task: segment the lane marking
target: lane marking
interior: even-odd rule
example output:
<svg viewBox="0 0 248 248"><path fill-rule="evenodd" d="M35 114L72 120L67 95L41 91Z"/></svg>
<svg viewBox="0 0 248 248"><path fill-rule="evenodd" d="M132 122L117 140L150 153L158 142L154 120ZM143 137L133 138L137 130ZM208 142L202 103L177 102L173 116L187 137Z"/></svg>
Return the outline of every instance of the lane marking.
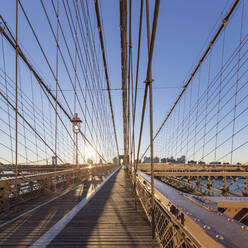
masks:
<svg viewBox="0 0 248 248"><path fill-rule="evenodd" d="M39 248L47 247L51 242L66 226L81 210L94 196L105 184L121 167L119 167L111 173L100 185L98 185L92 193L82 200L69 212L61 219L54 225L44 234L35 242L29 247L34 248L40 247Z"/></svg>

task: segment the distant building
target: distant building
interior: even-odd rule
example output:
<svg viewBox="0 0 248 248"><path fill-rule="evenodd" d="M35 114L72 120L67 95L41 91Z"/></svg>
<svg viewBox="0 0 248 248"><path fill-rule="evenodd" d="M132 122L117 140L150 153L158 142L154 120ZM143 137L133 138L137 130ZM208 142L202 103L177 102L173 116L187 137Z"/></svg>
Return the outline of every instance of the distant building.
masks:
<svg viewBox="0 0 248 248"><path fill-rule="evenodd" d="M151 161L150 157L146 157L145 155L143 162L144 163L150 163Z"/></svg>
<svg viewBox="0 0 248 248"><path fill-rule="evenodd" d="M113 160L113 164L118 164L119 163L119 159L116 157L114 157Z"/></svg>
<svg viewBox="0 0 248 248"><path fill-rule="evenodd" d="M210 162L210 165L221 165L221 162L217 162L213 161L214 162Z"/></svg>
<svg viewBox="0 0 248 248"><path fill-rule="evenodd" d="M187 162L189 163L187 164L196 164L197 162L193 160L191 160Z"/></svg>
<svg viewBox="0 0 248 248"><path fill-rule="evenodd" d="M167 162L172 163L176 163L176 161L172 155L170 158L167 158Z"/></svg>
<svg viewBox="0 0 248 248"><path fill-rule="evenodd" d="M166 163L167 161L167 159L166 158L162 158L161 161L161 163Z"/></svg>
<svg viewBox="0 0 248 248"><path fill-rule="evenodd" d="M160 160L159 157L156 156L154 159L154 163L159 163Z"/></svg>
<svg viewBox="0 0 248 248"><path fill-rule="evenodd" d="M186 160L186 158L184 154L183 156L182 156L179 158L177 158L177 163L180 163L185 164Z"/></svg>

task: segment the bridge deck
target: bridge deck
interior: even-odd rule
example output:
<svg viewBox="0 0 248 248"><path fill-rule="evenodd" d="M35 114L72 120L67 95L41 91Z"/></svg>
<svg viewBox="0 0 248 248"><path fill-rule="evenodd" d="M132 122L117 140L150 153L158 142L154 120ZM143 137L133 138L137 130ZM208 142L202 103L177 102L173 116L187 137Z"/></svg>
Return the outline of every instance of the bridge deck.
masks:
<svg viewBox="0 0 248 248"><path fill-rule="evenodd" d="M21 217L6 224L0 224L0 247L27 247L33 244L38 244L38 248L47 244L51 247L65 246L63 247L151 247L151 229L149 224L146 220L141 209L136 211L134 207L134 197L130 183L124 170L120 170L112 176L96 194L61 231L58 235L51 238L53 227L59 223L61 219L72 212L73 208L77 207L85 196L90 194L96 186L100 184L104 177L95 177L94 180L89 180L74 189L43 206L39 207L32 212L28 212ZM43 240L47 233L50 235L50 240L40 244L38 240Z"/></svg>
<svg viewBox="0 0 248 248"><path fill-rule="evenodd" d="M143 213L140 209L137 213L134 206L134 197L131 186L128 179L125 171L122 169L111 177L109 181L104 186L86 206L81 210L55 239L51 242L49 247L65 246L82 247L151 247L151 229L149 224L144 217Z"/></svg>
<svg viewBox="0 0 248 248"><path fill-rule="evenodd" d="M91 193L94 188L104 180L104 176L95 176L94 178L90 177L88 180L68 191L62 194L55 194L55 196L45 197L41 197L37 199L22 205L17 213L10 214L6 217L1 219L0 226L0 247L27 247L31 245L38 239L48 230L55 224L77 204L81 200Z"/></svg>

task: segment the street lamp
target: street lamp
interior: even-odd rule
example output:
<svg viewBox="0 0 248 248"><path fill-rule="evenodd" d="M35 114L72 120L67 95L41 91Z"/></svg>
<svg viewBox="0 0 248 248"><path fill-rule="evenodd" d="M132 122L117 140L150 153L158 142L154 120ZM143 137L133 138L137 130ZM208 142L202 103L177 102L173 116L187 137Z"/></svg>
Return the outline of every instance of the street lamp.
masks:
<svg viewBox="0 0 248 248"><path fill-rule="evenodd" d="M77 112L76 114L75 112L73 119L72 117L71 121L73 124L73 132L75 133L76 141L76 168L78 168L79 167L78 162L78 136L77 136L80 131L81 122L82 122L78 116Z"/></svg>

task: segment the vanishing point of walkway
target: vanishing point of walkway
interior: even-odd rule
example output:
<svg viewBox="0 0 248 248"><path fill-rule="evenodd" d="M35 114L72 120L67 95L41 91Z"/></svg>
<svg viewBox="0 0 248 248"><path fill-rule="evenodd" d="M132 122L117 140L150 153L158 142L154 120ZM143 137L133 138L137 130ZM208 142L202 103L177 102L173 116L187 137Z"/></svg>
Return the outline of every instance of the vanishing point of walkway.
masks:
<svg viewBox="0 0 248 248"><path fill-rule="evenodd" d="M149 224L146 220L141 210L137 212L134 206L134 197L130 183L125 170L121 169L115 174L111 178L87 205L81 210L55 239L51 242L50 247L62 246L85 247L151 247L151 229Z"/></svg>

